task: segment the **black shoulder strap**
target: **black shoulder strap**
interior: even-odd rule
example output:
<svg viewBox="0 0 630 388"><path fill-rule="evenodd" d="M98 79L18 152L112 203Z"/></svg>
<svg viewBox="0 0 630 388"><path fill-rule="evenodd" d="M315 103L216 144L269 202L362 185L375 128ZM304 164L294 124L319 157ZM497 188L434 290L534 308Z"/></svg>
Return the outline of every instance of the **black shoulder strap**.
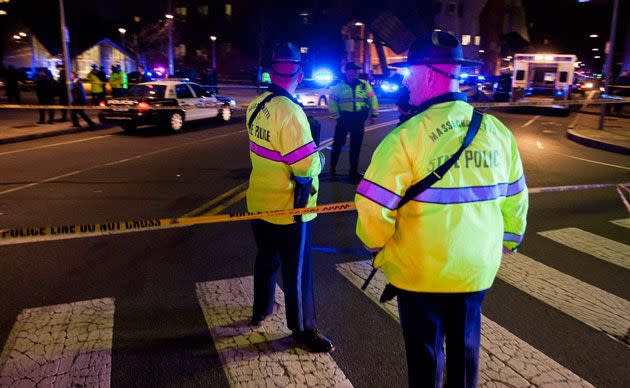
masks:
<svg viewBox="0 0 630 388"><path fill-rule="evenodd" d="M441 179L456 162L467 147L471 144L479 129L483 118L483 114L474 108L472 117L464 140L461 146L456 153L451 156L446 162L437 168L429 175L407 189L406 193L398 204L398 208L400 208Z"/></svg>
<svg viewBox="0 0 630 388"><path fill-rule="evenodd" d="M251 115L247 125L248 128L251 128L252 123L263 108L269 101L275 97L279 96L279 94L276 94L272 92L259 103Z"/></svg>

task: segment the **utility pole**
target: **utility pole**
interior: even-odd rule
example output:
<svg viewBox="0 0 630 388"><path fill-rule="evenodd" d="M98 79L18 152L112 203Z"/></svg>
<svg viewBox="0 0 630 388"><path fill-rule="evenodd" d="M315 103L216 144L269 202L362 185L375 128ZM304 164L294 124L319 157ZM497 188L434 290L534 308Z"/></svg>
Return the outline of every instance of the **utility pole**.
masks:
<svg viewBox="0 0 630 388"><path fill-rule="evenodd" d="M613 12L612 17L608 51L605 64L605 80L604 87L606 96L609 94L609 86L611 82L614 52L615 39L617 27L618 12L619 6L619 0L613 0ZM606 112L607 107L606 104L602 104L600 110L599 126L598 127L599 130L603 130Z"/></svg>
<svg viewBox="0 0 630 388"><path fill-rule="evenodd" d="M61 40L63 49L64 61L64 66L66 77L66 91L69 104L72 103L71 88L71 84L72 80L71 78L72 66L69 53L69 32L66 26L65 15L64 0L59 0L60 17L61 33Z"/></svg>
<svg viewBox="0 0 630 388"><path fill-rule="evenodd" d="M168 12L165 16L167 20L168 26L168 58L169 76L174 76L174 49L173 30L174 16L172 12L172 2L173 1L169 0L168 5Z"/></svg>

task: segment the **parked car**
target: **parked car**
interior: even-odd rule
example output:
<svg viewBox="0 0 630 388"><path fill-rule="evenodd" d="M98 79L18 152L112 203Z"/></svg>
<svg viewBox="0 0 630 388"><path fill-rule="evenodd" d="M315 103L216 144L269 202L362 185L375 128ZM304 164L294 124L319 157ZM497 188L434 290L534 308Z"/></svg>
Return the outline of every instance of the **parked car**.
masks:
<svg viewBox="0 0 630 388"><path fill-rule="evenodd" d="M101 105L110 108L101 111L98 118L101 122L117 124L126 131L133 131L142 125L161 125L175 132L182 131L186 123L191 121L215 118L227 123L232 117L232 103L224 98L219 99L201 86L195 83L173 79L143 83L131 87L123 97L105 100Z"/></svg>
<svg viewBox="0 0 630 388"><path fill-rule="evenodd" d="M305 80L300 84L296 90L296 99L305 107L327 107L328 105L330 94L333 88L338 83L333 81L329 84L324 86L313 80Z"/></svg>
<svg viewBox="0 0 630 388"><path fill-rule="evenodd" d="M494 101L501 102L508 102L510 101L512 85L512 73L505 73L500 75L499 75L493 86Z"/></svg>

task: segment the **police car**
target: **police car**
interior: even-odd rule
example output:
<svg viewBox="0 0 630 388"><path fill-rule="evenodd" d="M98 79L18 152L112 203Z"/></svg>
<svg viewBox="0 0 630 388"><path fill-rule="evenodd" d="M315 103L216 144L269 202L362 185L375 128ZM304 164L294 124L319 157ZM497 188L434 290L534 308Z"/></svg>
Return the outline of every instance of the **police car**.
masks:
<svg viewBox="0 0 630 388"><path fill-rule="evenodd" d="M99 120L104 123L113 123L119 125L124 131L135 131L139 125L159 125L167 128L174 132L179 132L183 130L185 123L197 120L216 118L227 123L232 117L232 103L227 99L218 97L200 85L182 80L170 80L141 83L130 88L123 97L110 99L100 103L102 107L108 107L99 113Z"/></svg>

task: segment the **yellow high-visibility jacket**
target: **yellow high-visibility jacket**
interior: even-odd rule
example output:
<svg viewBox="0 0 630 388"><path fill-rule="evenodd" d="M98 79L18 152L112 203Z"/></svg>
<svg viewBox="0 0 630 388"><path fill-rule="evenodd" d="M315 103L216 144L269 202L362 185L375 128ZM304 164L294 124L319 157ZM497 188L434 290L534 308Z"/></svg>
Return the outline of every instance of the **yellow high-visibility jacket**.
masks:
<svg viewBox="0 0 630 388"><path fill-rule="evenodd" d="M120 89L122 88L127 89L128 87L128 79L127 74L123 71L119 71L121 72L112 72L111 76L110 77L110 84L112 88Z"/></svg>
<svg viewBox="0 0 630 388"><path fill-rule="evenodd" d="M313 178L312 194L309 198L307 207L317 206L318 176L322 170L321 157L313 140L307 118L301 107L284 89L272 84L266 92L254 99L247 109L246 124L260 102L272 92L284 95L269 100L248 128L250 156L252 167L247 194L247 206L249 212L257 212L290 209L294 209L294 193L295 183L290 176ZM281 217L266 217L262 220L275 224L290 224L295 222L293 216L283 216ZM315 218L316 214L302 215L302 221L309 221Z"/></svg>
<svg viewBox="0 0 630 388"><path fill-rule="evenodd" d="M521 161L515 140L510 131L497 119L485 114L480 129L473 141L442 179L399 209L397 205L408 188L428 175L459 149L467 132L473 108L465 102L465 94L449 93L428 101L420 107L421 111L388 134L375 151L365 177L359 185L355 199L358 212L357 235L368 248L376 254L374 266L382 269L389 282L400 289L416 292L448 293L481 291L490 288L498 270L502 255L502 246L513 251L520 245L525 231L528 206L528 195Z"/></svg>
<svg viewBox="0 0 630 388"><path fill-rule="evenodd" d="M100 80L97 73L93 71L92 71L87 75L87 79L91 84L91 92L94 93L102 93L104 90L104 82Z"/></svg>
<svg viewBox="0 0 630 388"><path fill-rule="evenodd" d="M328 108L331 114L336 118L340 117L340 112L357 112L369 109L372 116L378 116L378 101L374 92L370 84L364 80L358 79L356 84L353 88L345 80L334 87L330 95Z"/></svg>

